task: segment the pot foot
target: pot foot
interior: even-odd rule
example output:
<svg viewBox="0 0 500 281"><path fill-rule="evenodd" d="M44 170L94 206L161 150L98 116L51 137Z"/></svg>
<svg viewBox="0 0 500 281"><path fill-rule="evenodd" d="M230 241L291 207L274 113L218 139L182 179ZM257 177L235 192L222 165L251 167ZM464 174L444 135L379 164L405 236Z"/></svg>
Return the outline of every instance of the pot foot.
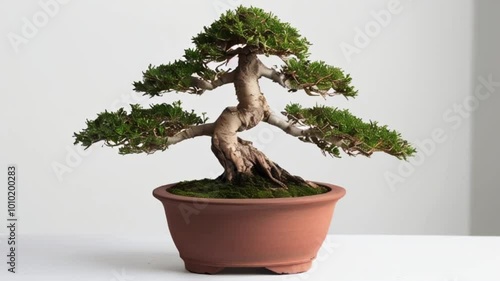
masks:
<svg viewBox="0 0 500 281"><path fill-rule="evenodd" d="M308 271L311 267L312 265L312 261L311 261L303 263L287 265L277 266L265 267L269 270L278 274L291 274L304 272Z"/></svg>
<svg viewBox="0 0 500 281"><path fill-rule="evenodd" d="M225 268L223 267L208 266L206 265L189 262L185 262L185 266L186 270L187 270L194 273L205 274L215 274L223 270Z"/></svg>

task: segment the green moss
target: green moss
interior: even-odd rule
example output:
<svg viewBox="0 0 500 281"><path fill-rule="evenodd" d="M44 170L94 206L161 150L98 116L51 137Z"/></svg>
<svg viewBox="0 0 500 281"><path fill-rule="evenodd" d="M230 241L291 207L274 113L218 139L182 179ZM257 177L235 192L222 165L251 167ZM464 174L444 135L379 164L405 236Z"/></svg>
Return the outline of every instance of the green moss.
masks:
<svg viewBox="0 0 500 281"><path fill-rule="evenodd" d="M215 179L205 179L180 182L173 187L169 189L169 192L178 195L191 197L210 198L274 198L297 197L313 195L325 193L329 190L322 186L315 188L303 184L291 183L287 185L287 189L278 187L273 183L261 177L250 177L243 180L231 183Z"/></svg>

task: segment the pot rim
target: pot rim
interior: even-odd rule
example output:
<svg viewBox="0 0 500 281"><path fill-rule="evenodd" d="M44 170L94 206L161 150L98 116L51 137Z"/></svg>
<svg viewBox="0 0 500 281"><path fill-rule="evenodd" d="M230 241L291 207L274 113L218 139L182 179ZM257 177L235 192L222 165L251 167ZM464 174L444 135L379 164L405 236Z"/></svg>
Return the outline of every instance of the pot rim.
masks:
<svg viewBox="0 0 500 281"><path fill-rule="evenodd" d="M229 199L217 198L205 198L176 195L166 191L178 183L169 184L158 187L153 190L153 196L161 201L166 200L187 203L205 203L217 205L272 205L276 204L281 205L285 204L290 205L299 205L311 203L316 203L326 201L337 201L345 195L346 191L343 187L331 184L319 182L313 182L323 186L330 190L321 194L298 197L278 198L254 198L256 199L249 198L241 199L233 198Z"/></svg>

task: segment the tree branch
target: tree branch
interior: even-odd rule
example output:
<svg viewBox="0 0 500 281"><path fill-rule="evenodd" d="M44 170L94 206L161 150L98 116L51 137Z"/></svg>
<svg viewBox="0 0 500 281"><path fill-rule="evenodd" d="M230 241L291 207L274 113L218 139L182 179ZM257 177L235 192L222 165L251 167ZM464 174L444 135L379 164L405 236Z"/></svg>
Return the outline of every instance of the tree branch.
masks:
<svg viewBox="0 0 500 281"><path fill-rule="evenodd" d="M281 129L286 133L293 136L297 137L301 137L307 135L307 130L311 129L309 127L305 129L301 128L298 127L296 122L287 120L279 115L275 113L271 112L268 118L264 120L266 122Z"/></svg>
<svg viewBox="0 0 500 281"><path fill-rule="evenodd" d="M310 126L302 125L306 127L301 129L299 120L287 120L279 115L275 113L271 112L268 118L264 120L266 122L281 129L286 133L293 136L298 137L303 141L318 144L319 139L321 138L325 141L337 146L342 146L342 139L332 136L324 139L324 134L320 131Z"/></svg>
<svg viewBox="0 0 500 281"><path fill-rule="evenodd" d="M209 136L213 135L214 127L215 127L214 123L205 123L207 124L195 125L197 126L192 126L184 130L177 133L173 136L167 138L167 145L172 145L180 142L185 140L200 136Z"/></svg>
<svg viewBox="0 0 500 281"><path fill-rule="evenodd" d="M288 121L277 121L276 117L272 115L269 117L271 123L296 136L303 141L315 143L322 151L336 157L340 157L339 153L339 149L352 156L360 154L365 156L369 156L377 151L385 152L400 159L406 159L406 157L413 155L416 151L406 140L402 139L400 134L394 130L390 130L387 126L381 126L374 122L365 122L361 119L353 115L347 110L342 110L333 107L319 106L311 108L303 108L297 104L290 104L285 109L284 115L288 118ZM297 124L308 127L302 131L292 128Z"/></svg>
<svg viewBox="0 0 500 281"><path fill-rule="evenodd" d="M284 74L279 72L274 69L268 67L261 62L259 60L259 75L260 77L264 77L269 79L285 88L289 88L289 86L285 79L285 75Z"/></svg>
<svg viewBox="0 0 500 281"><path fill-rule="evenodd" d="M321 149L324 155L327 151L331 156L339 157L335 147L340 148L350 156L362 155L368 157L377 151L382 151L391 154L393 148L386 149L378 147L384 142L381 138L376 145L369 147L361 140L353 136L347 135L334 136L328 133L327 132L328 128L324 128L322 129L316 126L310 126L302 123L301 120L294 118L294 116L284 113L289 119L289 121L274 113L270 113L269 117L264 121L283 130L287 134L297 137L302 141L316 144ZM396 153L395 156L402 157L407 157L405 155Z"/></svg>
<svg viewBox="0 0 500 281"><path fill-rule="evenodd" d="M205 80L194 76L191 78L191 82L193 86L202 90L197 93L199 94L203 93L206 90L212 90L222 85L234 82L235 73L234 70L230 72L226 72L219 76L218 78L211 82Z"/></svg>
<svg viewBox="0 0 500 281"><path fill-rule="evenodd" d="M203 135L209 135L213 130L211 124L205 124L207 119L202 113L201 117L192 111L190 112L183 109L180 102L175 102L171 104L166 103L153 105L145 109L138 105L131 105L131 110L128 112L122 108L115 112L105 112L98 114L97 118L93 120L86 120L87 127L78 133L74 133L75 139L75 144L81 143L85 148L97 142L104 141L105 146L115 147L119 147L120 154L143 153L152 153L159 150L163 151L171 144L177 143L185 139Z"/></svg>

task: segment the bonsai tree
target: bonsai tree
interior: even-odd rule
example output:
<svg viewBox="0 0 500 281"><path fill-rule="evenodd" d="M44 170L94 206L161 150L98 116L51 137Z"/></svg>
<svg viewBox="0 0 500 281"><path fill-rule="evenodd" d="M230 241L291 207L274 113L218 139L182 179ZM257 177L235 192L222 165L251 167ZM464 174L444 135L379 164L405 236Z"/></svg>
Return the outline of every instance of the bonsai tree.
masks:
<svg viewBox="0 0 500 281"><path fill-rule="evenodd" d="M355 97L357 92L351 84L351 77L341 69L320 61L310 61L308 52L309 42L290 24L281 21L275 16L258 8L240 6L234 11L228 11L201 32L192 38L193 48L186 49L183 57L167 64L150 66L143 73L143 80L133 83L135 91L154 97L173 92L201 95L227 84L234 86L238 104L227 106L215 121L209 122L205 115L182 109L181 102L156 104L144 109L138 105L131 105L130 113L122 108L115 112L102 112L93 120L87 120L87 128L75 134L75 143L87 147L102 140L106 146L118 147L121 154L142 153L148 154L164 150L181 141L201 136L211 136L211 149L224 169L223 174L216 180L228 183L246 181L263 177L275 188L285 188L292 183L301 183L311 186L316 185L291 174L267 157L249 142L238 137L238 132L249 130L261 122L266 122L303 141L317 145L324 154L339 157L342 151L351 156L358 155L369 156L378 150L404 160L416 150L396 132L374 122L364 122L346 110L320 105L310 108L305 108L298 104L289 104L281 114L272 112L259 85L259 78L270 79L291 93L302 92L308 95L326 97L341 95L347 98ZM271 68L261 61L261 56L276 56L283 61L281 68ZM236 59L238 63L234 70L223 67L230 59Z"/></svg>

